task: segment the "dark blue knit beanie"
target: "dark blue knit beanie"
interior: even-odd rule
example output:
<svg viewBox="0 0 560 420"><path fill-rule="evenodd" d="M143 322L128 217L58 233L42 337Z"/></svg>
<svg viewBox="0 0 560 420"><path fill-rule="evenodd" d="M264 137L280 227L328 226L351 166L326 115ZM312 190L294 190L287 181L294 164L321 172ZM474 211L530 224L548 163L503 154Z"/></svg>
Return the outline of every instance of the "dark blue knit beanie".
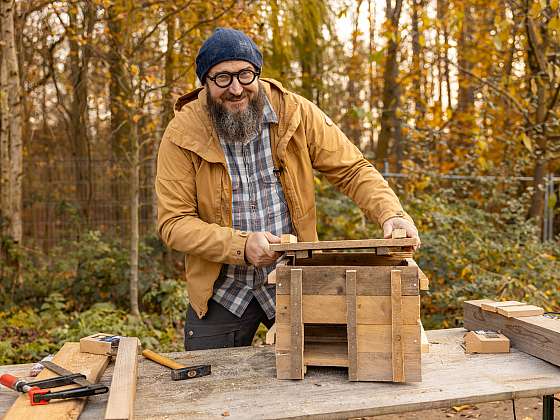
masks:
<svg viewBox="0 0 560 420"><path fill-rule="evenodd" d="M257 71L261 70L263 61L261 52L253 41L244 33L238 30L227 28L217 28L209 38L205 41L200 49L196 58L196 73L201 83L204 83L204 79L210 69L215 65L222 62L232 60L240 60L249 62L255 67Z"/></svg>

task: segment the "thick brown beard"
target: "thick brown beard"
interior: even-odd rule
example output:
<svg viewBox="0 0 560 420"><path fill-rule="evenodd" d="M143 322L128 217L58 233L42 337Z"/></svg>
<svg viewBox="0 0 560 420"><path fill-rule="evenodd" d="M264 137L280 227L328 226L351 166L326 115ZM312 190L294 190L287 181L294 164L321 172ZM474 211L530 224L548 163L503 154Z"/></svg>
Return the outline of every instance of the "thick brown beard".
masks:
<svg viewBox="0 0 560 420"><path fill-rule="evenodd" d="M209 93L207 99L210 117L215 128L220 138L229 143L247 143L260 133L262 126L263 111L265 101L263 88L259 81L258 95L250 100L246 110L230 112L223 104L216 102ZM228 93L223 99L238 98ZM240 97L247 96L245 90Z"/></svg>

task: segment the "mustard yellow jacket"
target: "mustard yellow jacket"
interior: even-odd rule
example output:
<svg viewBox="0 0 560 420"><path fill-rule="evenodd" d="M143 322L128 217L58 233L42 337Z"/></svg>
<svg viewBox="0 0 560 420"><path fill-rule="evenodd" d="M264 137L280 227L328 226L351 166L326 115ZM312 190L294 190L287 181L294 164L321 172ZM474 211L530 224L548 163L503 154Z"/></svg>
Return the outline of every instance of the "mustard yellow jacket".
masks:
<svg viewBox="0 0 560 420"><path fill-rule="evenodd" d="M245 265L244 250L248 233L232 229L232 189L224 154L207 112L206 91L200 88L178 99L175 109L175 115L165 131L158 154L156 189L158 200L158 227L161 238L167 246L186 254L186 279L190 303L200 318L207 312L207 304L213 293L213 286L223 264ZM379 173L326 115L313 104L299 95L289 92L278 81L262 78L262 84L279 121L270 127L274 166L280 170L280 179L290 212L295 232L300 241L317 241L313 169L320 171L341 191L352 199L364 212L368 218L382 224L389 218L406 215L393 191Z"/></svg>

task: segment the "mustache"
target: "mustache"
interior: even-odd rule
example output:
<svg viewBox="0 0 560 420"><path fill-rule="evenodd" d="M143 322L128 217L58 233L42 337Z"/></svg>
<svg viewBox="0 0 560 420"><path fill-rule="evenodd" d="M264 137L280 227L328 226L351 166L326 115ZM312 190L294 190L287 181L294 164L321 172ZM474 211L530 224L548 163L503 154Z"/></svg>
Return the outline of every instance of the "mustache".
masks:
<svg viewBox="0 0 560 420"><path fill-rule="evenodd" d="M221 98L224 100L240 100L245 98L249 96L248 95L247 92L243 91L240 95L235 95L228 92L224 93Z"/></svg>

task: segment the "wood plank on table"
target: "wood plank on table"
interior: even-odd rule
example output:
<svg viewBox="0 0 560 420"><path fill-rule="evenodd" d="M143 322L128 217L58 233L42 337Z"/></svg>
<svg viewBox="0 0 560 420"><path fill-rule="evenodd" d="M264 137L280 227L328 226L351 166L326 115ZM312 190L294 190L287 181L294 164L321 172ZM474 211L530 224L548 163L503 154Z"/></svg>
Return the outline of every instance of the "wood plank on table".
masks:
<svg viewBox="0 0 560 420"><path fill-rule="evenodd" d="M394 268L401 271L402 294L406 296L419 296L418 281L418 271L416 267L398 266L365 267L343 266L308 266L302 267L298 266L276 267L276 295L290 295L290 269L295 268L302 268L302 295L346 295L346 270L357 270L357 296L391 296L391 289L390 273Z"/></svg>
<svg viewBox="0 0 560 420"><path fill-rule="evenodd" d="M65 419L63 420L77 419L84 408L87 402L86 398L63 400L57 400L45 405L31 406L28 395L24 393L17 398L4 417L5 420L19 419L48 420ZM56 364L74 373L81 373L85 375L88 381L96 384L105 370L109 362L109 357L105 355L100 355L80 352L80 345L76 342L67 342L63 346L56 354L52 361ZM60 376L44 368L34 380L47 379L53 377ZM79 387L76 385L69 385L64 387L57 387L56 390L61 390Z"/></svg>

